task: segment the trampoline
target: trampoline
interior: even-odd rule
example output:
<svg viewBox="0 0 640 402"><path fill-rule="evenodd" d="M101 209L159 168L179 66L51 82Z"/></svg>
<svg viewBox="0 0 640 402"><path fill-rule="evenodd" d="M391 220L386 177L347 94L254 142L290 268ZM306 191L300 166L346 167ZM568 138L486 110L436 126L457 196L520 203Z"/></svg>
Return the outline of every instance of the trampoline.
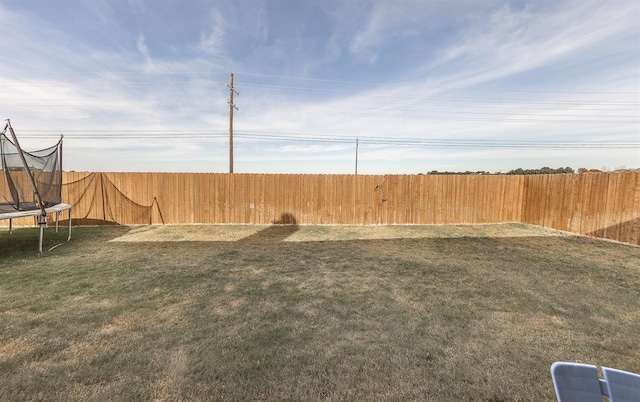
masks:
<svg viewBox="0 0 640 402"><path fill-rule="evenodd" d="M49 215L54 214L55 218L55 227L57 233L59 216L63 211L67 211L68 221L68 242L71 238L72 208L70 204L62 203L62 136L55 146L32 152L26 152L21 149L9 119L5 119L5 127L0 136L1 173L0 178L0 220L9 220L9 234L13 231L13 219L35 216L39 227L39 242L38 251L42 253L44 229L47 225ZM12 137L7 136L7 131Z"/></svg>

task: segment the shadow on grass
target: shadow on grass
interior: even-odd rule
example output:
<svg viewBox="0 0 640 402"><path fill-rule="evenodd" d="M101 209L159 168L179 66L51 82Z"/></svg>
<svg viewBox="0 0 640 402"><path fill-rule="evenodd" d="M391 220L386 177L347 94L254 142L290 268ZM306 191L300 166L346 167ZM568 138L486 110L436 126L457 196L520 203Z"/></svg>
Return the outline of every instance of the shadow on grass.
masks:
<svg viewBox="0 0 640 402"><path fill-rule="evenodd" d="M43 256L51 249L66 244L72 246L89 241L94 241L105 242L121 236L128 232L131 228L127 226L73 227L71 233L71 240L67 242L68 234L67 223L60 222L58 232L56 232L54 226L50 225L44 230L43 241ZM7 228L0 228L0 258L7 257L17 257L33 255L38 255L39 227L22 227L13 229L11 234Z"/></svg>
<svg viewBox="0 0 640 402"><path fill-rule="evenodd" d="M260 243L258 244L281 242L299 230L295 216L288 212L281 214L280 218L272 222L272 225L254 234L238 240L238 243L244 244L251 243L251 244Z"/></svg>
<svg viewBox="0 0 640 402"><path fill-rule="evenodd" d="M122 225L114 221L105 220L101 219L79 218L72 218L72 226L119 226ZM60 220L60 225L68 225L68 220Z"/></svg>

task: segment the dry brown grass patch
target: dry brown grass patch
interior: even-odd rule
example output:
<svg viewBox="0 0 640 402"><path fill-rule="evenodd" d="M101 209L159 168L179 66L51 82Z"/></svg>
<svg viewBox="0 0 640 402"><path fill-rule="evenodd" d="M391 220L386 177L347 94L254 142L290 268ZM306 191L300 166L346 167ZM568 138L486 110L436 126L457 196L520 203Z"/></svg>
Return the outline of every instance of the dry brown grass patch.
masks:
<svg viewBox="0 0 640 402"><path fill-rule="evenodd" d="M473 226L345 227L313 226L222 226L77 228L72 241L41 257L25 254L0 259L0 366L0 400L389 400L486 401L551 400L554 395L548 367L555 360L580 361L640 372L640 254L638 248L517 224Z"/></svg>

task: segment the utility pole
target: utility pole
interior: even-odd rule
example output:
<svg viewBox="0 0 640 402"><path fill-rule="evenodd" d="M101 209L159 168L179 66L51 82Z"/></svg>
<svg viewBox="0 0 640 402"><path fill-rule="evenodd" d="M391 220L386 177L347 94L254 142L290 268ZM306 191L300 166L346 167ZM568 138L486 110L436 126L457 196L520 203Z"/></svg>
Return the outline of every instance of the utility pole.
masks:
<svg viewBox="0 0 640 402"><path fill-rule="evenodd" d="M355 164L355 174L357 177L358 171L358 154L359 140L360 139L356 138L356 147Z"/></svg>
<svg viewBox="0 0 640 402"><path fill-rule="evenodd" d="M228 102L230 107L229 114L229 173L233 173L233 119L234 109L238 111L238 107L235 105L233 100L234 94L239 95L239 94L234 88L234 76L232 72L230 74L230 81L227 85L229 88L229 97Z"/></svg>

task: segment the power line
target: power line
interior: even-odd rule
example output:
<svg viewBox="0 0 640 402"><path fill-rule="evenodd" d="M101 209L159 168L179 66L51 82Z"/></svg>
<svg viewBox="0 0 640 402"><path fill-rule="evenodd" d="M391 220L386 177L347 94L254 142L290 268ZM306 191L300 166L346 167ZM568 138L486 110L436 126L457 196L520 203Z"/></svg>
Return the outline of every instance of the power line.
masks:
<svg viewBox="0 0 640 402"><path fill-rule="evenodd" d="M590 94L625 95L637 95L639 92L601 91L567 91L545 90L530 90L508 89L474 88L423 85L412 86L415 90L424 89L453 90L474 91L497 92L533 93L574 94ZM377 83L344 80L326 79L273 75L257 73L242 72L237 74L281 79L289 81L296 80L300 81L315 82L343 84L349 84L367 86L377 86ZM246 84L257 86L258 84Z"/></svg>
<svg viewBox="0 0 640 402"><path fill-rule="evenodd" d="M240 138L279 141L316 142L353 144L357 137L359 144L405 146L461 147L490 148L530 148L575 149L601 149L640 148L640 141L546 141L512 140L464 139L448 139L444 138L438 139L396 138L391 139L371 137L317 136L281 133L247 132L242 131L236 135Z"/></svg>
<svg viewBox="0 0 640 402"><path fill-rule="evenodd" d="M480 139L426 138L394 138L335 135L326 135L295 133L288 133L265 131L234 131L234 137L239 140L288 142L317 143L335 143L352 145L357 140L360 145L400 147L475 148L512 148L541 149L640 149L640 141L623 140L609 141L539 140L504 140ZM67 140L100 139L142 140L157 139L171 141L224 139L227 134L222 130L129 130L62 130ZM53 134L53 130L28 130L21 130L21 138L40 138L59 135L60 130ZM30 133L43 133L51 135L37 135Z"/></svg>
<svg viewBox="0 0 640 402"><path fill-rule="evenodd" d="M598 118L607 119L614 116L584 116L590 119L563 119L566 115L548 116L551 117L558 117L558 119L545 119L527 118L527 115L520 118L500 118L480 117L472 116L475 114L483 114L502 115L498 113L455 112L447 112L450 113L460 113L466 116L443 116L423 114L417 115L394 113L372 113L349 111L351 112L331 111L326 112L318 111L318 113L366 116L397 119L414 119L437 120L468 121L481 121L501 123L512 122L552 123L597 123L620 124L629 124L640 123L640 117L633 120L597 120L592 118ZM634 118L636 116L623 116L625 117ZM542 115L528 115L531 116L544 116Z"/></svg>
<svg viewBox="0 0 640 402"><path fill-rule="evenodd" d="M640 105L640 102L636 101L607 100L585 99L559 99L555 100L545 99L518 98L476 97L467 96L435 95L415 95L411 94L393 95L388 94L380 95L367 94L367 99L383 99L387 101L390 99L417 100L459 101L475 103L476 102L484 103L493 102L514 102L527 103L541 105L570 105L574 104L581 105ZM337 89L306 87L288 87L282 86L246 83L242 85L249 87L269 89L270 91L277 90L297 91L305 95L317 93L318 94L350 94L354 91L343 89ZM269 92L269 96L274 96L273 92ZM600 93L603 95L612 93Z"/></svg>
<svg viewBox="0 0 640 402"><path fill-rule="evenodd" d="M559 101L535 99L521 100L501 98L478 98L443 96L413 96L409 95L405 96L386 96L370 95L366 99L379 99L385 104L389 104L389 99L429 101L435 100L439 102L444 102L456 104L461 103L473 103L473 108L506 108L529 109L542 109L549 108L545 105L562 105L569 107L573 110L579 110L574 106L589 106L591 111L594 107L603 106L608 108L604 110L612 110L609 106L617 106L614 110L637 110L640 105L640 102L628 101L585 101L577 99L572 101L564 99ZM299 94L276 93L270 92L266 95L261 93L250 93L254 98L267 96L271 99L291 99L300 100ZM407 105L415 107L415 102L407 102L400 104L404 109ZM341 105L348 105L354 107L361 107L358 103L351 105L342 101Z"/></svg>

